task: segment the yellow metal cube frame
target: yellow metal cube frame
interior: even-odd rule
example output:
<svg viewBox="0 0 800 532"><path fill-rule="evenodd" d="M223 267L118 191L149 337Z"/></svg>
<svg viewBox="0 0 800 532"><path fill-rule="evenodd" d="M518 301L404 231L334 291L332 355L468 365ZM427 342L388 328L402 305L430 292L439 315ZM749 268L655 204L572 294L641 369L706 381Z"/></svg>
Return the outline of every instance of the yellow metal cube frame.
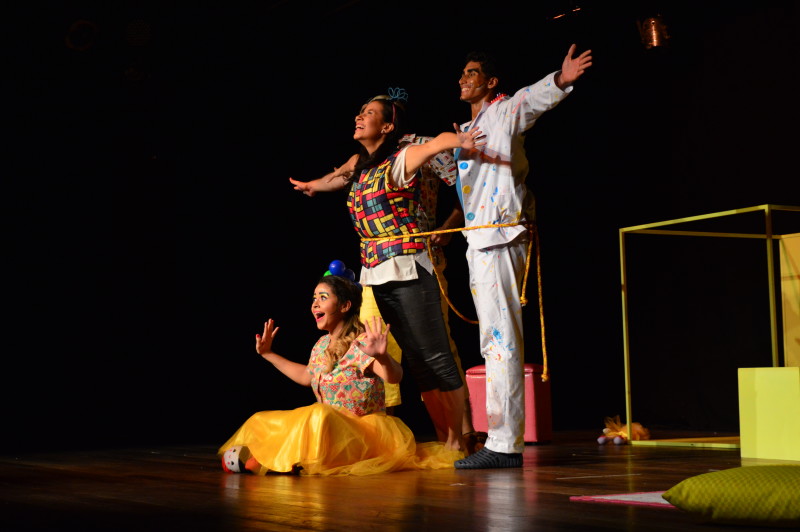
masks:
<svg viewBox="0 0 800 532"><path fill-rule="evenodd" d="M631 435L632 409L632 400L630 380L630 355L628 309L628 292L626 262L625 235L630 234L685 235L690 236L756 239L764 239L766 244L766 260L768 279L771 347L773 367L779 367L780 363L779 356L775 277L776 270L774 254L774 242L781 239L785 235L773 233L773 211L789 211L800 212L800 207L766 204L756 206L627 227L619 229L621 281L625 400L627 432ZM742 233L669 230L663 228L679 224L754 212L763 210L765 226L764 233ZM630 444L647 445L664 445L735 448L739 447L738 438L722 438L688 438L665 440L631 440Z"/></svg>

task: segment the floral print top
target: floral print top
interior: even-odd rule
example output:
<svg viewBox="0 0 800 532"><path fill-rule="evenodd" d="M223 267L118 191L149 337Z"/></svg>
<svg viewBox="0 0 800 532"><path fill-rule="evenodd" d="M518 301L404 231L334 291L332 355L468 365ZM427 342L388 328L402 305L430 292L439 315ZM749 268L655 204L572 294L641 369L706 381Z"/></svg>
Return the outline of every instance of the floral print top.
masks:
<svg viewBox="0 0 800 532"><path fill-rule="evenodd" d="M385 411L385 400L384 381L373 373L365 374L365 370L375 359L362 351L365 334L360 335L345 354L335 364L330 373L324 374L326 364L324 352L330 343L331 337L327 334L319 339L312 350L307 370L312 374L311 386L318 401L348 410L358 416Z"/></svg>

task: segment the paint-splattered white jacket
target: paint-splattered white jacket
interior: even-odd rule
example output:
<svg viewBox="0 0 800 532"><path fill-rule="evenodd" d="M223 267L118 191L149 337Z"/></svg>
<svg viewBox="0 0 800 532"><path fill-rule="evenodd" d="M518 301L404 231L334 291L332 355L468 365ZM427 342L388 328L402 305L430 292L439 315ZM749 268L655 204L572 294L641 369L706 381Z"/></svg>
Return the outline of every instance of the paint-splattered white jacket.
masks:
<svg viewBox="0 0 800 532"><path fill-rule="evenodd" d="M524 147L524 134L543 113L553 108L571 92L572 86L563 91L556 86L555 71L533 85L522 88L511 97L503 95L484 105L474 120L460 125L463 131L477 126L486 136L486 144L475 150L459 150L457 156L459 180L456 184L464 211L465 227L532 221L534 214L534 198L525 181L530 170ZM510 242L526 229L523 225L508 227L463 231L472 249L482 249Z"/></svg>

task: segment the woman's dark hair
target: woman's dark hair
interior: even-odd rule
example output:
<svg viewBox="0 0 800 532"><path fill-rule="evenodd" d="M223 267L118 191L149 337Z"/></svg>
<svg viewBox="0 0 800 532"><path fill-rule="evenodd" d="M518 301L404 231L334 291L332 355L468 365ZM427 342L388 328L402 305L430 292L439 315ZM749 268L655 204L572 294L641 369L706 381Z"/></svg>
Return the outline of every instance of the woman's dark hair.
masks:
<svg viewBox="0 0 800 532"><path fill-rule="evenodd" d="M331 290L341 305L350 300L351 306L348 315L352 314L359 315L362 302L362 287L358 284L345 277L334 275L326 275L319 279L318 284L326 284Z"/></svg>
<svg viewBox="0 0 800 532"><path fill-rule="evenodd" d="M362 303L362 290L361 286L346 278L335 275L325 275L317 283L328 286L340 305L348 301L352 304L346 313L343 327L339 338L328 346L324 353L326 357L326 368L325 373L329 373L333 369L334 363L347 352L355 339L364 331L364 327L360 320L360 311Z"/></svg>
<svg viewBox="0 0 800 532"><path fill-rule="evenodd" d="M363 145L359 148L358 159L355 165L351 180L357 180L364 169L371 168L378 165L398 149L399 141L406 132L406 110L404 102L397 100L393 100L389 95L379 95L367 101L364 106L374 101L382 105L383 118L385 122L394 124L394 128L390 133L386 135L385 140L381 145L371 156Z"/></svg>

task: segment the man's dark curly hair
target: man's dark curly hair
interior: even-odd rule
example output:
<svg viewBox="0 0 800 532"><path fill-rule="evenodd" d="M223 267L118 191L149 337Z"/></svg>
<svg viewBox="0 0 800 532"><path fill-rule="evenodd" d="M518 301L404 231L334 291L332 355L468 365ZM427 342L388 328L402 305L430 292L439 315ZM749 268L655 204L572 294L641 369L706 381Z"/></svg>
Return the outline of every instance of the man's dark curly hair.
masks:
<svg viewBox="0 0 800 532"><path fill-rule="evenodd" d="M501 78L501 66L495 55L487 51L473 51L468 53L465 60L465 64L472 61L480 63L483 73L489 78L494 77L500 80Z"/></svg>

